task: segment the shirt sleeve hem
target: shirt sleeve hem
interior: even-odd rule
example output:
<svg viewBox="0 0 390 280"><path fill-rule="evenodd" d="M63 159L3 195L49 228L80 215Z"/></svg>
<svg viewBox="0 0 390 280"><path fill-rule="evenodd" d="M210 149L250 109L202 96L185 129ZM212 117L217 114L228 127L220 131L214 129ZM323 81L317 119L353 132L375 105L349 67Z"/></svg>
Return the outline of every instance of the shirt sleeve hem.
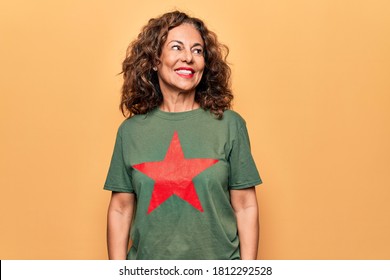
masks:
<svg viewBox="0 0 390 280"><path fill-rule="evenodd" d="M135 191L131 190L127 189L129 188L114 186L104 185L104 188L103 189L105 190L119 192L132 193Z"/></svg>
<svg viewBox="0 0 390 280"><path fill-rule="evenodd" d="M235 190L235 189L239 190L237 189L244 189L248 188L262 184L262 180L260 179L256 180L251 182L245 183L229 186L229 189Z"/></svg>

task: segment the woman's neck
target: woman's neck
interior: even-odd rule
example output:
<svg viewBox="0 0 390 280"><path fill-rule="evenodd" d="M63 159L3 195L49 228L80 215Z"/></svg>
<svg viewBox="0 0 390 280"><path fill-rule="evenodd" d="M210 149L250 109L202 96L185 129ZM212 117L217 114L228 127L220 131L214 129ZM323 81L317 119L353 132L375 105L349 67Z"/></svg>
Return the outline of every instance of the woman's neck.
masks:
<svg viewBox="0 0 390 280"><path fill-rule="evenodd" d="M163 94L163 101L159 108L163 111L168 112L181 112L190 111L196 109L200 107L198 103L195 100L195 93L179 93L177 94L171 94L167 95Z"/></svg>

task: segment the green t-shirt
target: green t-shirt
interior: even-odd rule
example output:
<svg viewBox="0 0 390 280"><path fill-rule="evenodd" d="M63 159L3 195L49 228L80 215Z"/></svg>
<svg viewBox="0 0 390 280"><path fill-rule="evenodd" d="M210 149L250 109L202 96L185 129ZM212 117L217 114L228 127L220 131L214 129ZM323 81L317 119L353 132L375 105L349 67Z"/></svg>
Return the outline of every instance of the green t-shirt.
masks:
<svg viewBox="0 0 390 280"><path fill-rule="evenodd" d="M119 128L110 167L104 189L119 192L130 192L136 195L136 208L130 234L133 243L128 255L128 259L240 259L236 218L230 202L229 190L247 188L260 184L261 180L251 154L248 135L244 120L236 113L230 110L225 111L222 120L216 119L214 115L202 109L177 113L170 113L156 110L144 115L136 115L124 121Z"/></svg>

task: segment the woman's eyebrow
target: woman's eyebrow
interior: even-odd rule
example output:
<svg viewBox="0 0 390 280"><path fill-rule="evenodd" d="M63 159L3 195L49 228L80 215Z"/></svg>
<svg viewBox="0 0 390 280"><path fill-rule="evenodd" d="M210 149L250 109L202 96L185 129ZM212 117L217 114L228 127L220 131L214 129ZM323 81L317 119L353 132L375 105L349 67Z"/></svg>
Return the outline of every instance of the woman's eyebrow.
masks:
<svg viewBox="0 0 390 280"><path fill-rule="evenodd" d="M184 43L182 41L178 40L171 40L168 44L174 43L178 43L179 44L184 45ZM190 47L192 48L198 46L202 47L203 49L203 45L200 43L195 43Z"/></svg>
<svg viewBox="0 0 390 280"><path fill-rule="evenodd" d="M195 47L199 46L203 48L203 45L200 43L194 43L194 46L193 44L192 48Z"/></svg>
<svg viewBox="0 0 390 280"><path fill-rule="evenodd" d="M171 40L168 44L172 43L175 42L173 43L178 43L182 45L184 45L184 43L178 40Z"/></svg>

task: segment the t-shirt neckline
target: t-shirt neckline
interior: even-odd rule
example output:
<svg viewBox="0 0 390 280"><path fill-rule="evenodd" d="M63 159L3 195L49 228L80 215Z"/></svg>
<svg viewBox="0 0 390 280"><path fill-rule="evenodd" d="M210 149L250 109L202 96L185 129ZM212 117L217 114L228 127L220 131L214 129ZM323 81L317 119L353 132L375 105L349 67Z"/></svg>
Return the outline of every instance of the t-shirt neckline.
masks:
<svg viewBox="0 0 390 280"><path fill-rule="evenodd" d="M159 108L156 108L152 113L156 116L164 119L173 120L181 120L194 117L198 115L204 111L202 108L198 108L193 110L181 112L169 112L163 111Z"/></svg>

